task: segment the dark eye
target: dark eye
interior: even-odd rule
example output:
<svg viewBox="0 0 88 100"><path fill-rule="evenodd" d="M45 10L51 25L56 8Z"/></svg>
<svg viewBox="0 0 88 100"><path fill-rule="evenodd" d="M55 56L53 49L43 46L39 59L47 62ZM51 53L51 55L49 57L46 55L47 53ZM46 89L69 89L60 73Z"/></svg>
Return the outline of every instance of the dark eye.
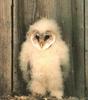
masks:
<svg viewBox="0 0 88 100"><path fill-rule="evenodd" d="M39 35L36 35L35 37L39 42Z"/></svg>
<svg viewBox="0 0 88 100"><path fill-rule="evenodd" d="M48 35L46 35L44 39L45 41L49 39L51 37Z"/></svg>

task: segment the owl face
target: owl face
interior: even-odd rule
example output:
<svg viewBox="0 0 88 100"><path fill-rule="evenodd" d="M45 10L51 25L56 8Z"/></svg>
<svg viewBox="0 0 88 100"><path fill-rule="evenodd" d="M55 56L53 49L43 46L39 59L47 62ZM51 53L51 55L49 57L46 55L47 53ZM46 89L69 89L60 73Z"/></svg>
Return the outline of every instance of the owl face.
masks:
<svg viewBox="0 0 88 100"><path fill-rule="evenodd" d="M33 46L37 48L42 50L43 49L44 50L52 46L55 41L55 35L50 31L46 31L42 33L38 31L34 31L31 35L31 39Z"/></svg>

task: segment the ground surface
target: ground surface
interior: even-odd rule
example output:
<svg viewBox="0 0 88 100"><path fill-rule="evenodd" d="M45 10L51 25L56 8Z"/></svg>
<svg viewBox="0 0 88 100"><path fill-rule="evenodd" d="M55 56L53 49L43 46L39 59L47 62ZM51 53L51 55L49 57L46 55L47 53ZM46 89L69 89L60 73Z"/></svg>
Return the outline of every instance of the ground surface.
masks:
<svg viewBox="0 0 88 100"><path fill-rule="evenodd" d="M0 100L58 100L56 98L52 97L47 97L45 98L41 97L43 98L38 97L28 96L13 96L15 97L9 96L2 96L4 97L0 97ZM70 98L65 98L61 100L88 100L83 98L79 99L75 97L68 97Z"/></svg>

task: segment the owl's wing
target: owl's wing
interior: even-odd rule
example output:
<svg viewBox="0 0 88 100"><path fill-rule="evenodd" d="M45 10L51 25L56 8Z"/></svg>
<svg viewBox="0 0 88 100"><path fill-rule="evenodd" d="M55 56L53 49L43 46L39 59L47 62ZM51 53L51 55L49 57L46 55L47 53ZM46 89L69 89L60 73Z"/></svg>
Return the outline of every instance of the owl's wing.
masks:
<svg viewBox="0 0 88 100"><path fill-rule="evenodd" d="M25 41L22 45L19 58L19 63L20 69L22 72L22 73L24 80L28 81L29 79L29 55L30 57L29 53L30 54L29 50L28 46L29 48L29 44Z"/></svg>
<svg viewBox="0 0 88 100"><path fill-rule="evenodd" d="M59 46L60 51L60 55L61 67L63 74L64 80L65 78L65 81L68 76L70 70L69 57L69 49L65 42L63 40L60 44L60 48Z"/></svg>

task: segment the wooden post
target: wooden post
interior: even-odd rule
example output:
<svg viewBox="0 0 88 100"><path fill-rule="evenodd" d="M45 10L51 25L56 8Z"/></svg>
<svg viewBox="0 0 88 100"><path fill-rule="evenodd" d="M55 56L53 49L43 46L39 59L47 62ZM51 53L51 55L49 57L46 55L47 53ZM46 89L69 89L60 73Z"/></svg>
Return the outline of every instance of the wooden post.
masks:
<svg viewBox="0 0 88 100"><path fill-rule="evenodd" d="M12 39L11 30L11 0L0 0L0 96L3 95L7 95L11 93L11 63L12 65L11 60L12 60L11 57L11 52L12 54L11 47L11 39L12 41L11 37Z"/></svg>

